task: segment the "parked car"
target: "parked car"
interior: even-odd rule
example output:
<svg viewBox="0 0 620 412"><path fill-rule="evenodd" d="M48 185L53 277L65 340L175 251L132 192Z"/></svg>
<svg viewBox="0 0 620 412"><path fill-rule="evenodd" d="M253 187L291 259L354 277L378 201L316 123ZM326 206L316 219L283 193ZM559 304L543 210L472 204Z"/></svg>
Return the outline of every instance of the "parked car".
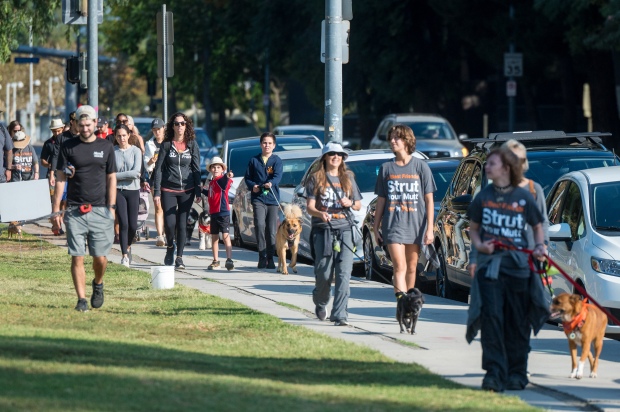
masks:
<svg viewBox="0 0 620 412"><path fill-rule="evenodd" d="M370 203L367 208L362 230L363 236L364 260L364 271L366 279L387 282L391 281L393 269L389 254L386 247L378 247L373 229L377 196ZM427 160L429 166L431 170L437 189L434 193L434 200L435 216L437 216L440 204L447 190L456 169L460 163L461 158L446 158L444 159L431 159ZM427 261L422 253L419 260L416 283L425 284L433 282L433 291L434 286L436 271L427 271L426 265ZM378 271L381 275L377 274Z"/></svg>
<svg viewBox="0 0 620 412"><path fill-rule="evenodd" d="M375 132L370 144L370 148L380 148L389 149L390 146L387 140L387 134L390 128L396 124L403 124L409 126L413 131L416 138L416 149L430 158L457 157L463 157L468 155L468 149L462 145L459 139L464 139L466 135L457 136L454 130L446 118L437 115L429 114L405 113L407 114L391 114L384 117Z"/></svg>
<svg viewBox="0 0 620 412"><path fill-rule="evenodd" d="M223 143L220 156L226 165L228 170L232 171L234 175L232 185L229 194L230 203L232 204L238 186L245 174L250 159L261 152L260 145L260 136L228 140ZM276 146L272 152L276 153L285 151L323 148L322 142L314 136L307 136L298 135L294 136L282 136L276 138Z"/></svg>
<svg viewBox="0 0 620 412"><path fill-rule="evenodd" d="M557 263L600 304L608 309L615 317L620 318L620 165L615 167L599 168L571 172L561 177L552 188L547 199L548 216L550 220L548 254ZM562 276L557 274L552 282L556 295L563 292L580 293ZM620 334L620 327L609 322L607 333Z"/></svg>
<svg viewBox="0 0 620 412"><path fill-rule="evenodd" d="M324 125L281 125L274 128L273 133L278 136L281 135L312 135L318 138L322 142L324 142Z"/></svg>
<svg viewBox="0 0 620 412"><path fill-rule="evenodd" d="M309 149L307 150L291 151L278 153L282 160L283 166L283 174L279 185L280 193L280 202L282 206L292 202L295 188L301 181L305 173L316 159L321 153L321 149ZM234 242L236 246L242 247L246 244L256 245L255 228L253 216L253 208L251 202L251 192L247 187L243 178L237 189L232 205L232 217L234 233ZM284 217L280 215L280 220Z"/></svg>
<svg viewBox="0 0 620 412"><path fill-rule="evenodd" d="M471 283L471 278L467 269L471 244L469 233L469 219L467 211L474 196L488 184L483 166L491 149L510 139L517 139L526 146L529 166L526 176L541 185L546 195L559 177L570 171L576 171L591 168L613 166L619 164L619 159L602 145L601 138L610 135L601 133L566 134L560 131L539 131L533 132L499 133L490 135L489 138L468 139L477 145L470 155L463 159L456 172L441 205L435 224L435 245L441 265L436 274L436 289L439 296L448 298L466 300Z"/></svg>
<svg viewBox="0 0 620 412"><path fill-rule="evenodd" d="M374 197L375 184L379 170L382 164L390 159L394 158L394 154L389 150L362 150L360 151L351 151L345 162L348 168L354 173L356 182L360 190L362 197L362 208L358 211L353 211L354 219L361 231L366 208L370 202ZM305 174L300 183L295 190L292 203L297 205L301 208L303 213L302 222L302 232L299 245L298 254L312 260L310 249L311 216L306 212L306 203L307 199L305 191L305 185L309 175L313 173L320 164L320 155L312 164ZM361 241L356 246L356 252L357 256L354 257L354 265L363 265L364 261L363 256L364 252L363 247L363 242ZM426 159L425 155L416 151L414 154L417 158Z"/></svg>

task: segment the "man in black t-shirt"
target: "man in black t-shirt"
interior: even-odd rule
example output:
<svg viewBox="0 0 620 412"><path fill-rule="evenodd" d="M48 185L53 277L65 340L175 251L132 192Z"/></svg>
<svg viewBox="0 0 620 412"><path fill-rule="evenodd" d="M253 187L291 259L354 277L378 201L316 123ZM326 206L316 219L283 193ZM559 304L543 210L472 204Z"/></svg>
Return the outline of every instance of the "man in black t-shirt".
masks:
<svg viewBox="0 0 620 412"><path fill-rule="evenodd" d="M91 307L96 308L102 307L104 301L103 278L107 264L107 257L113 241L116 200L116 171L114 149L111 143L105 139L98 139L94 134L97 117L95 110L90 106L82 106L75 112L80 136L65 141L60 148L57 164L53 211L58 213L65 183L68 184L67 196L68 208L64 218L66 228L69 253L72 257L71 273L78 298L76 310L84 312L89 310L85 295L85 279L84 256L86 252L86 239L88 239L89 254L93 257L93 268L95 277L92 283L93 291L91 298ZM53 222L55 228L60 227L61 217L56 215Z"/></svg>

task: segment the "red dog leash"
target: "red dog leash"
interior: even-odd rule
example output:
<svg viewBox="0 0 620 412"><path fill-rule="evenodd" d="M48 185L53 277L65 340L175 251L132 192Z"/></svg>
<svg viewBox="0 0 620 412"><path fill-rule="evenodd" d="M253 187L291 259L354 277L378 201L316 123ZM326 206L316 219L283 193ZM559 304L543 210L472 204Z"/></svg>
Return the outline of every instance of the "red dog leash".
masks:
<svg viewBox="0 0 620 412"><path fill-rule="evenodd" d="M549 265L555 267L564 278L572 285L573 285L578 292L607 315L610 320L616 325L620 326L620 322L616 317L611 314L609 310L601 305L586 292L586 290L573 279L554 261L549 256L545 256ZM533 251L528 249L510 246L495 240L492 242L496 247L508 250L514 250L526 253L529 255L529 260L530 268L537 273L542 273L540 270L536 269L533 260Z"/></svg>

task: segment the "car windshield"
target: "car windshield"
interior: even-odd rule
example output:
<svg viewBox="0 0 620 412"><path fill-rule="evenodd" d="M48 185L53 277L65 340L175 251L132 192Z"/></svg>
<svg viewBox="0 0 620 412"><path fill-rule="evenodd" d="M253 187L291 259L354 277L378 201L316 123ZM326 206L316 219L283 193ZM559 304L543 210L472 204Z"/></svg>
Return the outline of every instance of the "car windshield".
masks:
<svg viewBox="0 0 620 412"><path fill-rule="evenodd" d="M251 158L261 153L261 149L257 146L249 146L234 148L230 149L228 156L228 162L230 170L237 176L244 176L248 165ZM278 152L296 150L305 150L309 149L320 148L319 143L313 139L311 140L305 140L297 142L293 142L277 143L274 152Z"/></svg>
<svg viewBox="0 0 620 412"><path fill-rule="evenodd" d="M205 131L202 129L195 129L196 138L196 142L197 142L200 149L208 149L214 146L212 142Z"/></svg>
<svg viewBox="0 0 620 412"><path fill-rule="evenodd" d="M279 187L296 187L301 181L305 173L316 158L315 156L311 158L287 159L282 159L283 167L283 174L280 182Z"/></svg>
<svg viewBox="0 0 620 412"><path fill-rule="evenodd" d="M312 135L318 138L320 141L324 141L324 132L323 130L311 129L305 129L299 128L301 129L287 129L281 134L288 135Z"/></svg>
<svg viewBox="0 0 620 412"><path fill-rule="evenodd" d="M456 137L450 128L447 123L441 122L409 122L404 124L408 125L413 131L416 139L448 139L452 140L456 139Z"/></svg>
<svg viewBox="0 0 620 412"><path fill-rule="evenodd" d="M454 166L441 166L443 167L432 166L431 170L437 189L434 193L433 198L435 203L441 202L443 198L447 191L449 184L451 181L456 169Z"/></svg>
<svg viewBox="0 0 620 412"><path fill-rule="evenodd" d="M526 177L533 180L541 185L546 196L556 181L563 175L568 172L594 168L614 166L614 159L610 158L580 157L572 158L568 157L544 158L528 159L529 169L525 174Z"/></svg>
<svg viewBox="0 0 620 412"><path fill-rule="evenodd" d="M616 229L620 230L620 182L613 182L609 183L601 184L592 187L593 224L597 229L604 230L612 230Z"/></svg>
<svg viewBox="0 0 620 412"><path fill-rule="evenodd" d="M359 188L361 193L374 193L377 178L381 165L390 159L382 158L384 159L353 159L346 162L347 167L354 173L356 182Z"/></svg>

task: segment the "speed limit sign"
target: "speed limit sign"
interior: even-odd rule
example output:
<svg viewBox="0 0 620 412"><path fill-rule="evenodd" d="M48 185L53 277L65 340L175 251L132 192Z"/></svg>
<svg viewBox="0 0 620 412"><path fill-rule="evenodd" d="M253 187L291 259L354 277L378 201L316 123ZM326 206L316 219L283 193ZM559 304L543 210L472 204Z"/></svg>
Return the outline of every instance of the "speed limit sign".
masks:
<svg viewBox="0 0 620 412"><path fill-rule="evenodd" d="M507 77L522 77L523 74L522 53L504 53L504 75Z"/></svg>

